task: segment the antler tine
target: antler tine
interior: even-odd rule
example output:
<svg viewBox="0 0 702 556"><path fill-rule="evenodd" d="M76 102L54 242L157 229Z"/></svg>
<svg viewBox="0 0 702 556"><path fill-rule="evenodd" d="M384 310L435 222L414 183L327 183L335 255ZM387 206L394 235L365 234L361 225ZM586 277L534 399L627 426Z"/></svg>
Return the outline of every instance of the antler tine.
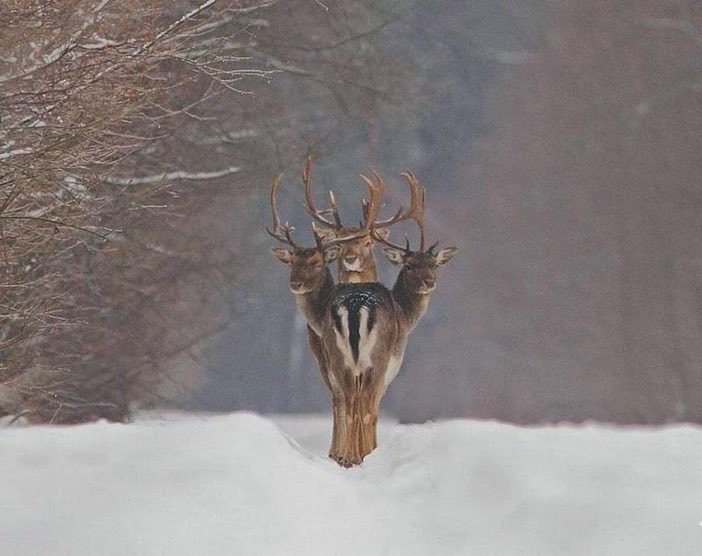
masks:
<svg viewBox="0 0 702 556"><path fill-rule="evenodd" d="M332 246L339 245L364 237L369 232L361 227L356 231L342 237L336 237L332 239L324 240L322 238L318 232L318 229L313 222L312 227L313 231L318 247L325 249Z"/></svg>
<svg viewBox="0 0 702 556"><path fill-rule="evenodd" d="M400 245L392 242L388 240L381 235L374 231L371 231L372 235L375 240L381 243L383 243L393 248L397 249L406 253L410 253L410 246L408 237L405 234L405 238L406 242L404 247Z"/></svg>
<svg viewBox="0 0 702 556"><path fill-rule="evenodd" d="M304 184L305 202L305 211L315 220L326 227L337 229L341 228L341 223L333 193L330 190L330 199L332 208L321 211L317 209L311 190L311 182L310 178L313 159L312 156L307 156L306 163L302 175L302 179ZM334 222L327 219L322 215L330 212L334 215Z"/></svg>
<svg viewBox="0 0 702 556"><path fill-rule="evenodd" d="M375 225L375 220L380 210L380 205L386 189L386 185L382 177L377 171L373 171L373 180L361 174L360 176L366 184L369 194L369 201L363 200L363 207L364 223L363 228L367 231Z"/></svg>
<svg viewBox="0 0 702 556"><path fill-rule="evenodd" d="M342 237L336 238L322 242L324 248L330 247L335 245L339 245L358 239L365 236L369 232L362 228L356 232Z"/></svg>
<svg viewBox="0 0 702 556"><path fill-rule="evenodd" d="M424 216L425 190L414 175L411 172L407 171L401 174L406 180L410 188L411 194L411 200L409 209L405 212L402 204L395 215L390 218L382 221L373 221L371 227L375 229L382 228L410 219L414 219L420 230L420 249L424 251L425 240L424 225L423 220ZM368 183L367 177L363 179ZM393 244L394 247L399 248L399 246Z"/></svg>
<svg viewBox="0 0 702 556"><path fill-rule="evenodd" d="M286 222L285 225L282 225L278 211L277 202L277 192L281 182L282 174L278 175L272 183L271 188L270 200L272 213L273 225L273 231L266 227L265 229L267 233L276 239L295 248L297 247L290 235L294 228Z"/></svg>
<svg viewBox="0 0 702 556"><path fill-rule="evenodd" d="M341 229L342 225L336 202L334 193L330 189L329 193L330 207L329 211L331 211L334 218L337 229ZM322 212L328 212L327 210Z"/></svg>
<svg viewBox="0 0 702 556"><path fill-rule="evenodd" d="M414 174L410 171L406 171L401 173L408 183L411 190L411 206L407 213L406 218L412 218L417 224L420 230L420 251L424 252L425 240L424 213L425 203L425 189L419 182Z"/></svg>

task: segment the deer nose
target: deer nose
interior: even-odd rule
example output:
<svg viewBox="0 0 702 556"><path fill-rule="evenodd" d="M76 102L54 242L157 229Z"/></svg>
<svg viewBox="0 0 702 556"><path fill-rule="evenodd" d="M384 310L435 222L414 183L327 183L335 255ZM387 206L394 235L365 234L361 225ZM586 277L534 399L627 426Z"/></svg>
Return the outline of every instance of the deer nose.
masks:
<svg viewBox="0 0 702 556"><path fill-rule="evenodd" d="M436 283L436 282L435 278L427 278L423 280L423 283L426 288L434 288Z"/></svg>
<svg viewBox="0 0 702 556"><path fill-rule="evenodd" d="M349 264L351 264L355 263L358 258L356 255L348 255L344 257L345 262Z"/></svg>
<svg viewBox="0 0 702 556"><path fill-rule="evenodd" d="M301 281L290 281L289 285L292 291L293 290L298 290L302 288L303 282Z"/></svg>

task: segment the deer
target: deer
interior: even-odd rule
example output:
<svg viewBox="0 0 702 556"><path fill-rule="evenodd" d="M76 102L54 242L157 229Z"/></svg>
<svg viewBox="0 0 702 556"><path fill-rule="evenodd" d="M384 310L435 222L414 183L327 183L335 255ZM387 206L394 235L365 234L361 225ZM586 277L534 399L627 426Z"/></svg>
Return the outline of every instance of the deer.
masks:
<svg viewBox="0 0 702 556"><path fill-rule="evenodd" d="M419 225L421 238L419 251L410 251L408 239L405 248L389 242L384 234L376 233L369 223L376 222L379 196L386 186L377 172L372 179L362 176L371 191L371 200L365 204L366 222L364 227L370 227L375 240L386 245L383 251L389 262L403 266L391 291L378 282L348 283L335 285L328 265L339 258L344 243L356 239L354 235L326 240L315 232L316 248L304 248L296 245L291 237L292 227L288 224L282 225L277 208L276 195L280 182L280 175L271 185L271 205L273 217L273 230L265 229L270 235L289 247L271 249L278 259L291 267L290 286L299 308L308 322L311 346L318 361L324 382L332 394L333 408L333 430L329 456L345 467L359 464L377 445L377 425L380 402L388 386L396 376L403 360L407 337L428 307L429 296L435 287L437 268L450 260L458 249L452 246L435 253L436 244L424 250L424 190L412 173L402 173L410 186L412 194L410 210L403 212L402 206L391 220L397 222L411 218ZM357 234L369 233L364 229Z"/></svg>
<svg viewBox="0 0 702 556"><path fill-rule="evenodd" d="M343 243L338 258L337 282L342 283L357 283L376 282L378 278L377 266L373 250L378 241L378 237L388 238L389 232L388 227L400 221L402 208L391 218L381 221L376 219L385 190L385 185L382 179L371 179L361 175L368 188L369 200L364 199L362 204L364 220L359 226L344 226L341 220L333 191L329 191L330 208L322 210L317 208L312 189L311 181L312 157L308 155L302 175L305 199L305 210L312 217L315 233L325 241L332 241L339 238L354 238ZM326 216L331 214L331 219Z"/></svg>
<svg viewBox="0 0 702 556"><path fill-rule="evenodd" d="M308 248L297 245L293 240L291 234L295 229L287 223L282 224L277 208L277 192L281 182L282 174L274 180L271 186L270 201L273 223L272 229L266 228L267 233L288 247L275 247L271 249L276 258L290 267L289 287L295 297L298 308L304 316L308 324L308 340L313 354L317 360L325 385L332 395L333 417L332 441L328 456L338 462L342 438L346 435L345 427L346 419L344 412L343 394L337 383L331 383L326 353L321 343L321 330L319 326L325 308L335 289L335 284L328 265L339 258L341 251L340 245L355 239L355 235L325 240L319 235L314 233L316 247Z"/></svg>
<svg viewBox="0 0 702 556"><path fill-rule="evenodd" d="M328 370L328 382L342 393L344 409L335 412L335 418L345 418L345 423L335 423L334 427L341 436L337 440L335 459L343 466L358 465L377 445L377 427L380 403L389 385L397 375L403 360L408 337L427 310L431 295L435 288L438 268L449 262L458 251L458 247L449 247L436 251L438 242L425 249L424 214L424 189L410 171L403 174L415 193L411 208L402 216L414 219L420 230L419 250L411 250L408 238L404 247L390 242L379 234L375 236L377 241L384 244L383 253L391 264L400 265L401 269L391 290L379 283L339 284L311 325L320 338Z"/></svg>
<svg viewBox="0 0 702 556"><path fill-rule="evenodd" d="M318 210L312 190L311 174L313 158L308 155L302 174L302 181L304 185L305 210L313 219L314 236L327 245L335 243L341 248L335 257L338 262L337 283L374 283L378 281L377 267L373 251L374 246L382 239L388 239L390 226L411 218L416 213L421 202L422 191L418 183L408 180L411 194L410 208L404 212L402 205L392 217L384 220L379 220L378 215L387 186L379 173L373 171L372 178L360 176L365 183L369 196L362 203L363 221L357 226L343 226L333 191L329 191L330 209ZM320 336L308 323L307 330L308 344L317 362L326 385L331 391L331 386L328 382L329 372ZM337 389L332 400L334 415L342 415L344 409ZM329 455L333 459L337 458L339 439L333 440ZM333 430L342 432L342 425L336 423Z"/></svg>

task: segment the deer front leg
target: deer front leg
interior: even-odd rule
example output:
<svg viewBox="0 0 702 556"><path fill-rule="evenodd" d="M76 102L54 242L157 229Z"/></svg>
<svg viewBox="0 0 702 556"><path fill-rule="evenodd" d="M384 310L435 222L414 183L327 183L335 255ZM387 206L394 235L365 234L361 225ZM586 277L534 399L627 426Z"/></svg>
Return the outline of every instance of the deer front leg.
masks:
<svg viewBox="0 0 702 556"><path fill-rule="evenodd" d="M344 451L345 441L347 433L346 413L346 404L343 394L339 393L335 393L332 398L333 424L332 439L329 453L329 457L339 462Z"/></svg>
<svg viewBox="0 0 702 556"><path fill-rule="evenodd" d="M342 448L337 461L341 465L345 467L349 467L360 464L362 460L360 448L360 429L358 415L358 397L350 397L345 400L345 435L342 441Z"/></svg>
<svg viewBox="0 0 702 556"><path fill-rule="evenodd" d="M370 430L370 434L372 441L372 449L377 448L377 427L379 419L379 408L382 397L384 393L384 389L379 393L373 393L369 402L370 409L370 422L369 426Z"/></svg>
<svg viewBox="0 0 702 556"><path fill-rule="evenodd" d="M362 450L364 429L362 421L363 412L361 406L361 390L362 378L359 376L352 376L345 382L344 389L344 414L345 432L341 447L341 452L339 455L338 463L345 467L361 464L363 456L363 448Z"/></svg>
<svg viewBox="0 0 702 556"><path fill-rule="evenodd" d="M363 423L366 430L363 436L366 441L364 448L364 456L373 451L377 446L377 426L379 418L379 406L385 390L381 377L374 373L373 368L369 370L363 385L362 399L363 415Z"/></svg>
<svg viewBox="0 0 702 556"><path fill-rule="evenodd" d="M359 397L360 437L359 447L362 460L367 455L372 452L375 447L374 421L373 416L371 398L368 391L363 391Z"/></svg>
<svg viewBox="0 0 702 556"><path fill-rule="evenodd" d="M343 394L339 388L335 386L335 381L333 376L331 376L331 369L328 353L325 351L322 340L308 324L307 330L309 346L316 360L317 360L324 383L332 395L332 415L333 419L332 438L328 456L338 462L343 449L343 444L346 433L346 411Z"/></svg>
<svg viewBox="0 0 702 556"><path fill-rule="evenodd" d="M371 398L369 390L367 386L363 384L363 388L359 395L358 411L360 432L359 430L359 448L361 459L373 451L375 447L374 442L373 417L372 410Z"/></svg>
<svg viewBox="0 0 702 556"><path fill-rule="evenodd" d="M344 405L346 413L345 418L346 434L342 452L339 463L345 466L359 465L375 446L375 434L374 429L377 422L377 414L374 418L374 408L372 384L369 384L370 374L366 372L354 376L348 386Z"/></svg>

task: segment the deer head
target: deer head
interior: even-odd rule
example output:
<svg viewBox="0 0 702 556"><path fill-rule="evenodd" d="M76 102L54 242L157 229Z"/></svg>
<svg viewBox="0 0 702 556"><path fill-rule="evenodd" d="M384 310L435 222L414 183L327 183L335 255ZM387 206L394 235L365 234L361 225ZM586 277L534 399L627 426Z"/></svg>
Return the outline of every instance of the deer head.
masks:
<svg viewBox="0 0 702 556"><path fill-rule="evenodd" d="M327 265L337 259L340 251L339 246L332 246L322 251L318 248L307 248L297 247L290 249L277 247L270 250L282 262L290 266L289 288L295 294L304 294L319 290L325 281L328 270Z"/></svg>
<svg viewBox="0 0 702 556"><path fill-rule="evenodd" d="M393 291L406 295L428 295L433 291L436 285L436 278L438 267L449 262L458 251L458 247L448 247L435 252L438 242L425 249L424 209L425 197L424 189L412 173L408 171L402 174L413 190L412 205L404 218L412 218L418 226L420 231L420 242L419 249L415 251L410 249L409 239L407 239L404 247L393 243L380 236L376 236L377 241L384 243L383 254L393 264L402 266Z"/></svg>
<svg viewBox="0 0 702 556"><path fill-rule="evenodd" d="M282 224L278 211L277 202L277 192L281 182L282 174L274 180L271 186L270 202L272 211L273 229L266 228L267 233L280 242L286 244L288 248L278 247L270 248L277 259L291 267L289 285L292 292L296 294L305 294L320 289L324 283L331 279L328 272L327 265L338 258L340 249L338 244L331 242L324 242L320 236L315 235L316 247L308 248L297 245L293 240L291 235L295 228L288 223Z"/></svg>
<svg viewBox="0 0 702 556"><path fill-rule="evenodd" d="M403 266L397 281L403 283L407 290L422 295L428 295L433 291L436 285L436 279L438 267L449 262L458 251L458 247L448 247L434 253L435 244L425 251L412 251L407 248L399 248L395 246L382 248L386 258L393 264Z"/></svg>
<svg viewBox="0 0 702 556"><path fill-rule="evenodd" d="M387 239L389 235L388 226L411 217L413 208L420 203L418 185L410 183L412 198L410 210L405 213L401 207L393 217L386 220L377 220L386 185L379 173L374 172L371 178L361 175L369 191L369 200L363 200L363 221L357 226L344 226L341 220L333 191L329 192L330 208L323 210L317 209L311 186L311 176L312 158L308 157L302 176L305 187L305 208L314 220L315 233L326 242L343 240L339 256L338 281L344 283L375 282L378 278L373 249L379 238Z"/></svg>

